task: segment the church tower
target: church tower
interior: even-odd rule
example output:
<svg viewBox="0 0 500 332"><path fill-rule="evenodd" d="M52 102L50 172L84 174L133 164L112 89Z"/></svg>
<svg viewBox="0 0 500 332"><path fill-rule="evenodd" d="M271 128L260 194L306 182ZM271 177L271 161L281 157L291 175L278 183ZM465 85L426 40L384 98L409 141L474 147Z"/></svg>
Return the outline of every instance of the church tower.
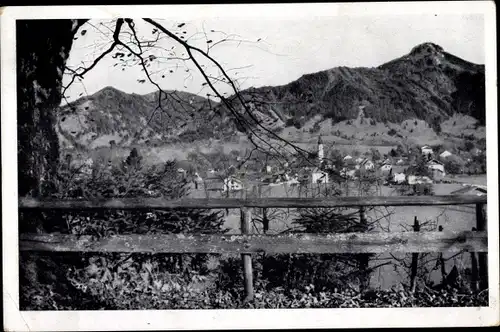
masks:
<svg viewBox="0 0 500 332"><path fill-rule="evenodd" d="M324 156L324 148L322 140L320 134L318 141L318 160L320 165L322 164Z"/></svg>

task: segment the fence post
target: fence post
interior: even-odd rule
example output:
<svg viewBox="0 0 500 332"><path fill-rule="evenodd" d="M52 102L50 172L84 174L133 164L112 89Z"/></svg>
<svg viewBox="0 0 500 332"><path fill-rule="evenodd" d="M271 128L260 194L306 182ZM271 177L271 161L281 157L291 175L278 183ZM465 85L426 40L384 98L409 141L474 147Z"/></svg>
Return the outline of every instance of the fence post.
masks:
<svg viewBox="0 0 500 332"><path fill-rule="evenodd" d="M475 252L470 252L471 258L471 288L474 292L478 290L478 264L476 254ZM475 231L477 230L474 226L471 231Z"/></svg>
<svg viewBox="0 0 500 332"><path fill-rule="evenodd" d="M245 299L245 301L249 301L253 300L254 293L253 286L253 274L251 254L242 254L244 274ZM250 230L251 212L248 208L244 207L241 210L241 234L250 234Z"/></svg>
<svg viewBox="0 0 500 332"><path fill-rule="evenodd" d="M488 270L487 253L482 253L478 253L478 262L479 282L480 290L488 289ZM477 231L487 231L486 222L485 207L483 203L477 203L476 206L476 225Z"/></svg>
<svg viewBox="0 0 500 332"><path fill-rule="evenodd" d="M442 276L442 283L444 283L446 276L446 270L444 257L443 253L439 253L439 260L440 268ZM443 230L443 226L440 225L438 228L438 229L441 233Z"/></svg>
<svg viewBox="0 0 500 332"><path fill-rule="evenodd" d="M410 283L411 291L414 292L416 287L416 278L418 270L418 253L413 253L412 255L411 274L411 278ZM419 232L420 230L420 226L417 218L415 215L413 228L414 232Z"/></svg>
<svg viewBox="0 0 500 332"><path fill-rule="evenodd" d="M369 258L368 254L360 254L359 261L358 259L360 272L362 273L362 280L361 285L362 289L366 289L369 285L369 279L370 281L369 275L367 275L368 268L369 264ZM364 206L360 206L359 210L360 218L360 228L362 232L367 232L368 230L368 225L367 223L365 207Z"/></svg>

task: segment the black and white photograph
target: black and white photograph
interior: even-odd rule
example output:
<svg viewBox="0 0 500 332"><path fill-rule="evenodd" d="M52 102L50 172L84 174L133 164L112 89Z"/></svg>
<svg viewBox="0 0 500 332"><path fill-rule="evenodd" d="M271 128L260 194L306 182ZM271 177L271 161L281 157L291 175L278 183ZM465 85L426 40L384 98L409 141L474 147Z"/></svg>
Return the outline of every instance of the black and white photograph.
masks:
<svg viewBox="0 0 500 332"><path fill-rule="evenodd" d="M37 330L217 328L344 327L495 325L499 322L497 105L495 7L490 1L464 1L449 3L361 3L114 6L6 7L2 13L2 158L4 313L9 331Z"/></svg>

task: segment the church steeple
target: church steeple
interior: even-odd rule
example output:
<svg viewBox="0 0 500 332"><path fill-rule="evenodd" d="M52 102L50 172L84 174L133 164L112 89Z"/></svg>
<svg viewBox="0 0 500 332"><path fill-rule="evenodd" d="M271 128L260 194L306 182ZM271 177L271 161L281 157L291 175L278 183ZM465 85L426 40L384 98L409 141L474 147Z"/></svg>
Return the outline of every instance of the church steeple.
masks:
<svg viewBox="0 0 500 332"><path fill-rule="evenodd" d="M320 165L322 164L324 156L324 149L322 140L321 135L320 135L318 139L318 160Z"/></svg>

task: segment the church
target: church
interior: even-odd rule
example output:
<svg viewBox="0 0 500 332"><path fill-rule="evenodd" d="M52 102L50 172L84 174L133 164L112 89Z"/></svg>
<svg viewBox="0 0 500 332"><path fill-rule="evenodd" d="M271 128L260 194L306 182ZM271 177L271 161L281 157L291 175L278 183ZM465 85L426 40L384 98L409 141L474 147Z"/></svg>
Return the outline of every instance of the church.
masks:
<svg viewBox="0 0 500 332"><path fill-rule="evenodd" d="M318 139L317 148L317 166L313 168L310 174L311 183L316 184L325 184L329 182L329 177L327 172L323 170L324 166L324 145L321 136L321 134Z"/></svg>

